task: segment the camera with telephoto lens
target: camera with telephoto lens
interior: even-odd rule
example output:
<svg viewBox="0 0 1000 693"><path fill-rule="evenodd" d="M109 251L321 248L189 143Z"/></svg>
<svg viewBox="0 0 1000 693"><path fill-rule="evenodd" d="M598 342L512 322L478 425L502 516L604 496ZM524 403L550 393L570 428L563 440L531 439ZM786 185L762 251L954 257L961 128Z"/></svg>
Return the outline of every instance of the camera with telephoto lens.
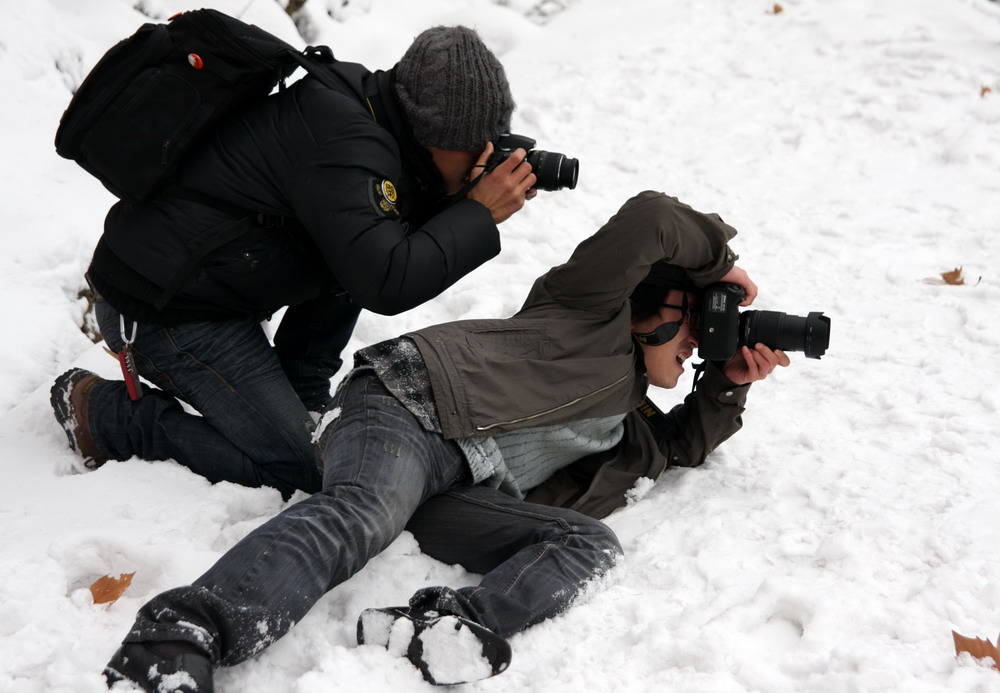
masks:
<svg viewBox="0 0 1000 693"><path fill-rule="evenodd" d="M490 171L509 157L516 149L521 148L527 152L526 161L532 166L532 172L536 175L537 181L534 187L541 190L553 191L565 188L574 189L577 183L579 163L577 159L570 158L560 153L532 149L536 143L534 139L520 135L506 133L500 135L494 143L494 151L486 163L486 171Z"/></svg>
<svg viewBox="0 0 1000 693"><path fill-rule="evenodd" d="M728 360L734 356L738 347L755 345L761 343L773 349L804 352L806 357L818 359L824 354L829 344L830 318L819 312L810 312L807 317L795 316L780 312L751 310L739 312L739 304L746 296L739 284L719 283L708 286L704 292L700 317L699 356L705 360Z"/></svg>

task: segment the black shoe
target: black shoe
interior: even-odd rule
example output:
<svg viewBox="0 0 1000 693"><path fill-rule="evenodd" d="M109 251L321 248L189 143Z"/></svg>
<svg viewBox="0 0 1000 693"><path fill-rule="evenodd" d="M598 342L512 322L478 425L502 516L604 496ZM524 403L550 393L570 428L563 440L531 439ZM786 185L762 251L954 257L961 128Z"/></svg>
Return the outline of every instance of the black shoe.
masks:
<svg viewBox="0 0 1000 693"><path fill-rule="evenodd" d="M80 368L73 368L60 375L55 381L50 390L50 402L56 419L66 433L71 449L78 452L84 457L86 468L95 469L104 464L108 458L99 450L90 433L87 402L91 389L103 379L94 373Z"/></svg>
<svg viewBox="0 0 1000 693"><path fill-rule="evenodd" d="M510 665L512 649L506 640L488 629L466 618L435 612L413 612L407 606L364 610L359 619L357 630L358 643L384 647L392 654L405 657L419 669L426 680L434 685L454 685L484 679L500 673Z"/></svg>
<svg viewBox="0 0 1000 693"><path fill-rule="evenodd" d="M154 651L148 643L125 643L112 657L103 672L109 689L119 682L128 683L150 693L214 693L213 668L208 656L200 653L188 652L170 655L161 655Z"/></svg>

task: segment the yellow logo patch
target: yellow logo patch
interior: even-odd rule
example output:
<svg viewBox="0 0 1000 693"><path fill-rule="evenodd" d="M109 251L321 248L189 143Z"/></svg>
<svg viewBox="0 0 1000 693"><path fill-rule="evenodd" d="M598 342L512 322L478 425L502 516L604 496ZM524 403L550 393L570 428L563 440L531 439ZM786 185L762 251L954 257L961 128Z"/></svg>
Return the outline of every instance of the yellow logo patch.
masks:
<svg viewBox="0 0 1000 693"><path fill-rule="evenodd" d="M394 184L390 181L386 179L369 179L369 198L372 205L382 214L388 216L399 216L400 213L396 206L398 199L398 192Z"/></svg>
<svg viewBox="0 0 1000 693"><path fill-rule="evenodd" d="M397 200L397 192L393 183L388 180L383 180L381 184L382 196L391 204L395 204Z"/></svg>

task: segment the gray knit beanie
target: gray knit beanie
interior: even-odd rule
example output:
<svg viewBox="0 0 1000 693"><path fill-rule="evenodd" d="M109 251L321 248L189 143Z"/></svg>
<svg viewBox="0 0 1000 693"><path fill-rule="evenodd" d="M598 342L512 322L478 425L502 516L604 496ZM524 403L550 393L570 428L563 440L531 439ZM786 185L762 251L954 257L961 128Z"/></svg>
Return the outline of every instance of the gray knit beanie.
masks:
<svg viewBox="0 0 1000 693"><path fill-rule="evenodd" d="M439 26L423 31L414 41L395 68L397 98L419 145L458 151L481 151L486 142L495 140L501 133L509 132L514 103L503 67L474 30L461 26L449 27Z"/></svg>

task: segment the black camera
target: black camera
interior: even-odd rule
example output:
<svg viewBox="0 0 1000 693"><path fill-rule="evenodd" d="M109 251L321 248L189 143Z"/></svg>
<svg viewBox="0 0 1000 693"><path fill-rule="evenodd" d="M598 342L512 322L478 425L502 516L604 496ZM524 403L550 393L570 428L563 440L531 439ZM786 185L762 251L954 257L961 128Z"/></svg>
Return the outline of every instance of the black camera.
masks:
<svg viewBox="0 0 1000 693"><path fill-rule="evenodd" d="M704 292L700 317L701 322L698 355L705 360L728 360L734 356L738 347L762 343L771 348L787 351L803 351L806 357L819 359L829 346L830 318L819 312L810 312L806 318L780 312L751 310L740 313L738 306L745 296L743 289L737 284L719 283L708 286Z"/></svg>
<svg viewBox="0 0 1000 693"><path fill-rule="evenodd" d="M521 148L527 151L526 161L530 164L537 179L535 188L548 191L560 190L564 188L574 189L577 183L579 163L577 159L569 158L560 153L532 149L536 143L534 139L520 135L506 133L500 135L494 143L494 151L486 163L486 171L490 171L509 157L516 149Z"/></svg>

